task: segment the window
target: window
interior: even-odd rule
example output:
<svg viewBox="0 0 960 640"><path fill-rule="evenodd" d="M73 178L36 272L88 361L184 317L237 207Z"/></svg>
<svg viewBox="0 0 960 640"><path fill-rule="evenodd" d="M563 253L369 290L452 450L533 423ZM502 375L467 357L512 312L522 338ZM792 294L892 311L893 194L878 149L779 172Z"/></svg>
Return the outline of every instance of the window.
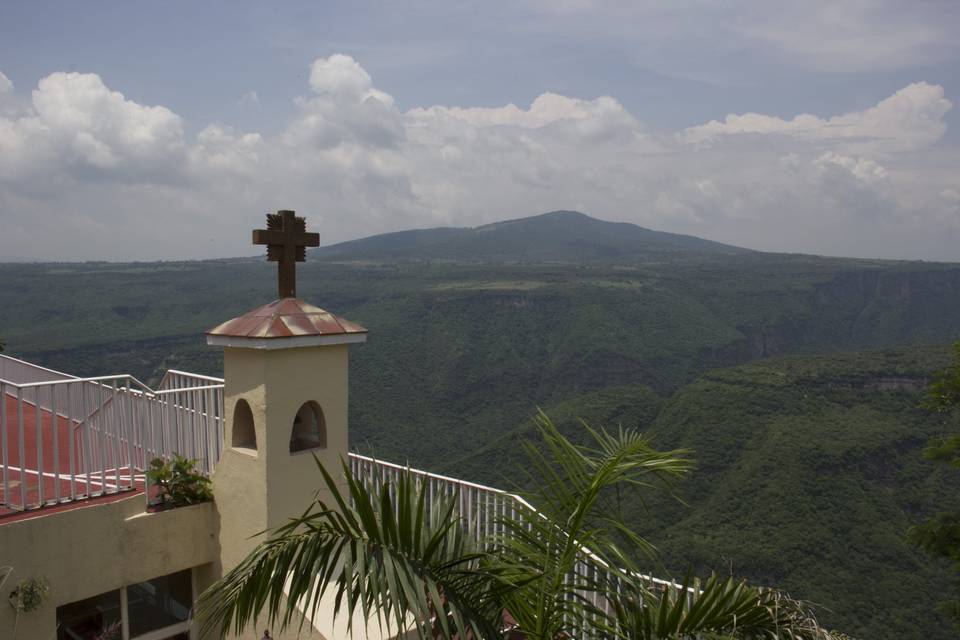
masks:
<svg viewBox="0 0 960 640"><path fill-rule="evenodd" d="M234 408L232 429L231 446L236 448L257 449L256 435L253 415L250 407L246 400L239 399Z"/></svg>
<svg viewBox="0 0 960 640"><path fill-rule="evenodd" d="M57 640L188 640L190 630L190 615L193 599L191 569L153 579L62 606L57 608Z"/></svg>
<svg viewBox="0 0 960 640"><path fill-rule="evenodd" d="M291 436L289 449L291 453L326 447L326 428L324 415L319 403L311 401L302 405L295 416Z"/></svg>
<svg viewBox="0 0 960 640"><path fill-rule="evenodd" d="M188 621L192 604L191 571L187 570L132 585L127 587L127 610L129 621L130 638L134 638L145 633Z"/></svg>
<svg viewBox="0 0 960 640"><path fill-rule="evenodd" d="M98 638L120 638L122 613L121 612L121 590L116 590L58 607L56 611L58 640L94 640Z"/></svg>

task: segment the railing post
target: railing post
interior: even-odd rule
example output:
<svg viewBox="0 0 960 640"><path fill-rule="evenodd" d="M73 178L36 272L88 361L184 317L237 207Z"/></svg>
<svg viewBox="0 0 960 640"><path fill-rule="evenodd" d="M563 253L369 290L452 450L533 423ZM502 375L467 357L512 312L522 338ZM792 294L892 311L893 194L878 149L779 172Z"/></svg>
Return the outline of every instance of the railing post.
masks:
<svg viewBox="0 0 960 640"><path fill-rule="evenodd" d="M41 387L34 387L34 398L36 450L37 470L38 505L42 505L44 501L43 451L44 447L43 438L42 419L41 396L40 398ZM25 461L21 461L21 469L25 471Z"/></svg>
<svg viewBox="0 0 960 640"><path fill-rule="evenodd" d="M53 471L55 475L54 482L54 494L55 502L59 503L61 498L61 469L59 453L59 418L57 410L57 389L53 387L50 388L51 400L51 422L52 426L51 433L53 440L53 446L52 450L53 458Z"/></svg>
<svg viewBox="0 0 960 640"><path fill-rule="evenodd" d="M203 441L204 447L204 468L208 474L212 474L213 470L212 451L213 447L211 441L211 437L215 437L215 431L213 427L213 398L214 396L212 388L201 392L203 397L204 413L203 411L204 435Z"/></svg>
<svg viewBox="0 0 960 640"><path fill-rule="evenodd" d="M107 484L106 478L107 466L107 458L110 442L108 438L109 433L109 429L116 420L110 419L108 424L103 426L100 430L100 461L101 473L100 478L101 482L100 491L101 495L106 494ZM117 389L116 388L116 380L112 380L110 388L110 411L115 413ZM101 410L105 404L101 402Z"/></svg>
<svg viewBox="0 0 960 640"><path fill-rule="evenodd" d="M87 412L87 394L88 388L87 383L82 383L79 388L80 394L80 399L81 413L84 417L83 421L80 426L81 432L81 455L85 492L86 496L90 494L90 481L91 467L90 463L91 451L89 428L91 417Z"/></svg>
<svg viewBox="0 0 960 640"><path fill-rule="evenodd" d="M66 387L66 394L67 406L70 407L70 416L67 421L68 450L69 454L70 492L70 500L76 500L76 476L75 453L75 441L72 396L71 390L74 384L68 384Z"/></svg>
<svg viewBox="0 0 960 640"><path fill-rule="evenodd" d="M216 391L217 422L216 437L216 455L217 461L222 456L223 446L223 441L226 427L225 416L225 401L224 388L222 385L214 391Z"/></svg>
<svg viewBox="0 0 960 640"><path fill-rule="evenodd" d="M127 405L127 409L126 413L128 418L126 432L127 439L126 443L127 455L127 467L129 475L129 485L132 489L136 486L135 479L135 466L133 456L133 442L136 431L136 424L134 420L134 400L131 385L131 380L128 378L126 382Z"/></svg>
<svg viewBox="0 0 960 640"><path fill-rule="evenodd" d="M24 431L23 402L23 389L18 387L17 398L18 443L20 486L21 502L20 506L21 510L26 509L26 492L27 486L25 470L25 454Z"/></svg>
<svg viewBox="0 0 960 640"><path fill-rule="evenodd" d="M184 450L184 445L183 430L181 416L179 394L180 396L179 385L175 387L178 390L174 392L172 405L173 409L174 428L175 432L176 451L183 454Z"/></svg>
<svg viewBox="0 0 960 640"><path fill-rule="evenodd" d="M10 503L9 482L9 464L8 441L8 431L7 408L8 402L6 384L0 381L0 454L2 461L2 473L3 503Z"/></svg>

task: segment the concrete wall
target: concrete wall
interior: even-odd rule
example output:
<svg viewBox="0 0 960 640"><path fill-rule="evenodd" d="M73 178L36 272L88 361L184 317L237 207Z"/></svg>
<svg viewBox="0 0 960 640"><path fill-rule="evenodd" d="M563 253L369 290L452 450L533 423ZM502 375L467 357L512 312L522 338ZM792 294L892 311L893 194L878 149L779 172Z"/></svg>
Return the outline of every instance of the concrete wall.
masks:
<svg viewBox="0 0 960 640"><path fill-rule="evenodd" d="M17 637L21 640L52 640L56 634L56 607L132 584L200 565L210 566L217 558L214 508L208 503L153 513L145 513L144 495L139 494L116 501L89 505L0 524L0 566L9 565L15 567L0 596L0 638L11 638L14 621L14 610L4 602L16 583L25 578L45 577L50 583L50 595L39 610L21 615Z"/></svg>

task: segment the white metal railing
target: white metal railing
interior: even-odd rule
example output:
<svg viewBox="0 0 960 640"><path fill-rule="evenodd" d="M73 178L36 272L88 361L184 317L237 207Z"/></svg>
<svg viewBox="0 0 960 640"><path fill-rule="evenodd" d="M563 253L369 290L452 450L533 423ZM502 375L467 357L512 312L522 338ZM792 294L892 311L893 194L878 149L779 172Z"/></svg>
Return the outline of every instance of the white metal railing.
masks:
<svg viewBox="0 0 960 640"><path fill-rule="evenodd" d="M131 375L76 378L0 354L0 476L0 508L16 511L112 493L144 486L144 471L154 457L169 458L174 452L198 460L198 470L211 475L222 450L223 380L175 371L167 372L156 392Z"/></svg>
<svg viewBox="0 0 960 640"><path fill-rule="evenodd" d="M0 397L7 405L0 408L0 454L2 458L2 506L18 510L121 491L143 485L143 472L153 457L168 458L175 452L198 461L198 470L211 475L223 451L224 379L174 370L167 371L154 391L130 375L77 378L0 354ZM504 533L503 519L522 521L544 517L521 496L491 487L350 453L347 460L351 471L373 493L385 486L393 492L401 475L408 472L428 487L430 505L438 496L456 498L459 519L470 527L477 540ZM570 577L571 585L579 583L578 576L615 585L618 573L587 548L581 548L581 558ZM679 584L643 574L638 576L654 589L681 588ZM607 611L610 605L601 596L584 593L598 607Z"/></svg>
<svg viewBox="0 0 960 640"><path fill-rule="evenodd" d="M355 453L349 453L349 467L353 476L361 480L368 491L377 494L384 485L392 492L403 474L410 473L428 487L428 506L436 497L445 496L457 499L460 519L471 528L477 541L504 533L503 519L522 521L545 517L521 496L499 489L382 461ZM584 578L593 583L618 584L619 573L589 549L580 547L580 558L568 579L570 585L583 584ZM634 576L656 591L668 588L683 589L681 584L643 574ZM583 591L578 594L606 613L610 614L610 603L599 593L592 591ZM688 588L688 598L694 591Z"/></svg>
<svg viewBox="0 0 960 640"><path fill-rule="evenodd" d="M71 379L75 379L77 377L4 355L0 355L0 379L11 380L24 383Z"/></svg>

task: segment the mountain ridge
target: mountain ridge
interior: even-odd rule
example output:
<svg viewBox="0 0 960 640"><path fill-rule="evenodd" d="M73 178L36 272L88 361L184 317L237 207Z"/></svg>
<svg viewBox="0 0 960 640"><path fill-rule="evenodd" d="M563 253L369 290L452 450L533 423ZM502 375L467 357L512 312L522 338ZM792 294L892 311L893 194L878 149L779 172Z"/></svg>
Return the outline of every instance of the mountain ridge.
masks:
<svg viewBox="0 0 960 640"><path fill-rule="evenodd" d="M310 257L328 261L403 261L434 260L451 262L484 263L542 262L547 263L654 261L664 259L705 258L756 253L752 250L688 235L657 231L630 223L605 221L577 211L557 210L537 215L500 221L474 227L441 227L400 231L376 235L326 246L313 250Z"/></svg>

